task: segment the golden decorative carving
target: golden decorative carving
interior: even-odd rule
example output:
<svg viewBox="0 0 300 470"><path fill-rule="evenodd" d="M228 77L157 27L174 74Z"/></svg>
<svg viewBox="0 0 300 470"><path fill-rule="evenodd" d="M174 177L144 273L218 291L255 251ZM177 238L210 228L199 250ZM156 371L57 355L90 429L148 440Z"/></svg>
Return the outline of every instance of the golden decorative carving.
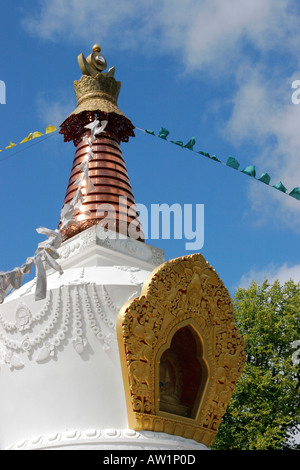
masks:
<svg viewBox="0 0 300 470"><path fill-rule="evenodd" d="M101 111L105 113L115 113L123 117L127 117L118 108L117 102L121 86L121 82L116 80L114 76L115 72L115 67L111 67L107 72L104 72L107 66L106 60L102 54L100 54L101 48L97 43L92 47L93 51L86 59L82 52L78 57L78 63L82 73L81 79L74 81L74 89L77 100L77 106L70 116L89 111L93 112L97 111Z"/></svg>
<svg viewBox="0 0 300 470"><path fill-rule="evenodd" d="M97 94L104 99L107 99L111 101L115 104L117 104L117 100L119 95L121 84L122 83L118 82L113 78L104 77L102 74L98 74L97 76L92 76L83 75L80 80L74 82L74 88L77 100L79 106L83 100L84 95L91 94L97 96ZM89 97L85 99L89 99L94 96Z"/></svg>
<svg viewBox="0 0 300 470"><path fill-rule="evenodd" d="M140 297L130 301L123 306L119 313L117 321L117 332L129 421L129 427L136 430L152 430L178 435L209 445L213 442L237 381L241 373L245 359L244 341L234 325L234 315L233 306L228 292L218 275L201 254L194 254L169 261L158 267L150 276L144 285ZM171 368L167 373L167 362Z"/></svg>
<svg viewBox="0 0 300 470"><path fill-rule="evenodd" d="M83 74L86 75L93 76L97 74L102 73L106 76L113 76L115 71L115 67L111 67L108 72L104 73L102 72L107 68L107 63L105 58L101 53L100 55L101 47L97 44L95 44L92 49L94 53L90 54L85 60L83 53L79 54L78 59L78 63Z"/></svg>

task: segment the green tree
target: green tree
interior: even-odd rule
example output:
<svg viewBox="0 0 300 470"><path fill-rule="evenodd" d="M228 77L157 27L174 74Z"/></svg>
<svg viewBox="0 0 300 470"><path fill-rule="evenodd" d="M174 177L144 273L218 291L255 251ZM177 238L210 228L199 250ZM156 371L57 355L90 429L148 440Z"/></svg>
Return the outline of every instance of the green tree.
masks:
<svg viewBox="0 0 300 470"><path fill-rule="evenodd" d="M248 289L238 289L233 300L235 308L235 322L244 339L246 348L246 363L221 424L212 448L222 450L269 450L300 449L294 437L300 430L299 386L300 372L300 366L292 357L296 347L292 343L300 339L300 283L296 284L291 280L281 286L277 280L272 286L266 281L259 287L255 281Z"/></svg>

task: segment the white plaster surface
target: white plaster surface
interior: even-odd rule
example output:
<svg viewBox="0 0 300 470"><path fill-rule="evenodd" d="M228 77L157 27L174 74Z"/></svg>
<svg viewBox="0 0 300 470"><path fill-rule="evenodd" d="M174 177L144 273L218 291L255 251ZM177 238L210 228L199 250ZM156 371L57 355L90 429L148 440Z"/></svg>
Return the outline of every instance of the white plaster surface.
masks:
<svg viewBox="0 0 300 470"><path fill-rule="evenodd" d="M109 238L100 227L92 227L62 244L59 262L64 270L64 275L48 269L47 284L47 299L35 302L35 279L8 296L0 307L0 449L163 449L207 449L203 445L175 436L171 436L161 433L138 432L128 429L127 414L115 327L118 311L125 302L139 295L141 287L154 268L164 261L163 251L132 239L115 240Z"/></svg>

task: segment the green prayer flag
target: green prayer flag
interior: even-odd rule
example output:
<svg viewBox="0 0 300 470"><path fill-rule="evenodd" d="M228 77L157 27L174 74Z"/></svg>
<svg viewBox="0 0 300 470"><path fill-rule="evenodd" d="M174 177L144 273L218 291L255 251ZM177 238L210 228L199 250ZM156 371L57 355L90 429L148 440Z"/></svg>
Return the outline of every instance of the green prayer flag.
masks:
<svg viewBox="0 0 300 470"><path fill-rule="evenodd" d="M195 137L192 137L188 142L185 146L184 144L184 148L189 148L187 149L193 150L193 146L195 145L196 141L195 142Z"/></svg>
<svg viewBox="0 0 300 470"><path fill-rule="evenodd" d="M212 159L216 161L221 162L216 156L217 155L214 155L210 157Z"/></svg>
<svg viewBox="0 0 300 470"><path fill-rule="evenodd" d="M183 142L181 141L172 141L170 142L179 146L183 147Z"/></svg>
<svg viewBox="0 0 300 470"><path fill-rule="evenodd" d="M152 135L156 135L155 134L153 130L146 129L145 132Z"/></svg>
<svg viewBox="0 0 300 470"><path fill-rule="evenodd" d="M162 127L159 132L158 137L163 138L161 139L166 139L166 138L169 134L170 132L166 129Z"/></svg>
<svg viewBox="0 0 300 470"><path fill-rule="evenodd" d="M230 156L229 156L227 160L226 165L233 168L237 170L239 168L240 164L236 159Z"/></svg>
<svg viewBox="0 0 300 470"><path fill-rule="evenodd" d="M261 177L258 180L266 184L269 184L271 179L271 178L268 173L262 173Z"/></svg>
<svg viewBox="0 0 300 470"><path fill-rule="evenodd" d="M275 185L273 185L273 187L283 192L286 192L287 190L287 188L285 188L281 181Z"/></svg>
<svg viewBox="0 0 300 470"><path fill-rule="evenodd" d="M208 158L210 158L210 154L206 152L200 151L197 152L197 153L202 155Z"/></svg>
<svg viewBox="0 0 300 470"><path fill-rule="evenodd" d="M288 194L291 196L299 200L300 200L300 187L296 187Z"/></svg>
<svg viewBox="0 0 300 470"><path fill-rule="evenodd" d="M251 165L252 166L248 166L242 170L242 172L252 177L255 177L256 175L256 171L255 166Z"/></svg>

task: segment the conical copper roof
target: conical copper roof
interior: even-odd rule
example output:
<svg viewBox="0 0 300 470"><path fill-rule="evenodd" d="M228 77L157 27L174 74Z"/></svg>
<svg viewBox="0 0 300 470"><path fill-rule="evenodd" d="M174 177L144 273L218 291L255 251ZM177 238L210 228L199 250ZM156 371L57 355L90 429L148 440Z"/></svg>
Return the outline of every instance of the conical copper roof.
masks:
<svg viewBox="0 0 300 470"><path fill-rule="evenodd" d="M105 74L99 69L103 68L103 63L97 68L97 58L102 58L99 45L94 45L92 54L86 60L82 54L78 58L83 75L79 81L74 82L74 87L77 98L77 107L60 127L60 132L64 135L65 141L73 141L76 148L75 155L64 202L63 207L72 202L78 188L76 182L80 176L80 166L91 149L93 157L89 162L88 173L93 189L89 193L83 186L82 191L82 203L79 209L74 215L74 222L61 229L63 239L67 239L93 225L100 225L108 229L139 240L143 241L144 237L132 189L120 145L120 141L128 141L129 137L134 135L134 127L130 121L118 108L117 100L121 84L114 79L114 67ZM93 142L88 145L87 138L92 134L85 126L96 119L100 121L106 120L107 124L104 131L97 135ZM93 63L96 63L93 71Z"/></svg>

